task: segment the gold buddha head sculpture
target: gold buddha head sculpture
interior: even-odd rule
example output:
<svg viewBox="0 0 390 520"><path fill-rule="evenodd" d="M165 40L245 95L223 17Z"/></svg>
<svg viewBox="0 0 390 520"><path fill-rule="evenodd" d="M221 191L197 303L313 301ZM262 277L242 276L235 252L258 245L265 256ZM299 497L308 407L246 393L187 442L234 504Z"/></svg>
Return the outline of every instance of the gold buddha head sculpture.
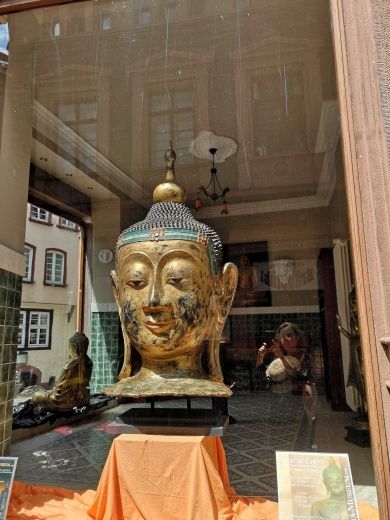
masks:
<svg viewBox="0 0 390 520"><path fill-rule="evenodd" d="M189 209L184 203L185 197L184 190L174 182L174 168L175 153L170 148L165 156L167 163L166 182L159 185L154 192L154 203L144 220L133 225L122 232L117 242L116 259L116 270L111 272L114 295L120 317L125 346L124 362L119 377L119 382L102 390L109 395L136 397L149 396L230 396L232 391L224 385L219 360L219 344L224 324L230 309L237 283L237 267L229 262L221 269L222 246L218 235L210 228L194 219ZM132 349L136 349L142 360L142 366L136 374L132 367ZM207 370L202 365L202 354L207 347Z"/></svg>

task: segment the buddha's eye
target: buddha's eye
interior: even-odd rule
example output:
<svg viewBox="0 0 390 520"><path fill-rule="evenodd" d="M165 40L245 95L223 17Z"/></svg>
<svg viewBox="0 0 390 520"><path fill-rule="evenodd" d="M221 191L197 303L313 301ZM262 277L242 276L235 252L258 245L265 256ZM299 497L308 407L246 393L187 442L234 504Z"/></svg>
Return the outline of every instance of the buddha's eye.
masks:
<svg viewBox="0 0 390 520"><path fill-rule="evenodd" d="M166 283L178 289L183 291L187 291L191 289L191 278L187 276L168 276L166 280Z"/></svg>
<svg viewBox="0 0 390 520"><path fill-rule="evenodd" d="M127 285L133 288L137 289L141 289L145 287L147 283L146 280L140 279L132 279L127 282Z"/></svg>
<svg viewBox="0 0 390 520"><path fill-rule="evenodd" d="M168 279L168 283L170 283L176 285L181 284L184 279L181 277L171 277Z"/></svg>

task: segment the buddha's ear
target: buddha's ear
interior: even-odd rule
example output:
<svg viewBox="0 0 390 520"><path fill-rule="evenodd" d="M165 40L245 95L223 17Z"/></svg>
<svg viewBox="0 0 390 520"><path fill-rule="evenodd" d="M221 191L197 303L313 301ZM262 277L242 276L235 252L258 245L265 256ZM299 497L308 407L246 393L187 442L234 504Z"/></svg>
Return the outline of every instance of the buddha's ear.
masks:
<svg viewBox="0 0 390 520"><path fill-rule="evenodd" d="M218 302L216 312L211 323L211 332L208 344L208 366L209 376L213 379L223 382L223 376L220 363L220 358L219 354L220 348L220 342L225 322L227 318L233 301L238 279L238 268L232 263L227 263L223 267L215 297Z"/></svg>
<svg viewBox="0 0 390 520"><path fill-rule="evenodd" d="M232 304L236 289L238 280L238 270L235 264L228 262L223 267L221 278L221 283L222 289L220 309L220 319L225 320L229 313Z"/></svg>
<svg viewBox="0 0 390 520"><path fill-rule="evenodd" d="M112 289L113 290L114 298L119 312L119 283L117 273L114 269L110 273Z"/></svg>

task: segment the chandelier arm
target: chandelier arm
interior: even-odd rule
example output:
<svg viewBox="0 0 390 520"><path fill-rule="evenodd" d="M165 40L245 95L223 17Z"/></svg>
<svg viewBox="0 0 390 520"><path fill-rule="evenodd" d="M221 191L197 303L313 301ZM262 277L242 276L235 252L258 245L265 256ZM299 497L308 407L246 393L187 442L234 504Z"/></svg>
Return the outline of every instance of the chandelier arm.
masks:
<svg viewBox="0 0 390 520"><path fill-rule="evenodd" d="M216 181L221 192L221 194L224 190L224 187L223 189L218 179L217 175L215 175Z"/></svg>
<svg viewBox="0 0 390 520"><path fill-rule="evenodd" d="M217 150L216 148L210 148L209 150L212 155L212 167L210 171L211 175L210 181L206 187L202 185L199 188L198 194L202 192L205 195L215 201L219 199L223 199L226 193L230 191L229 187L222 188L217 175L217 170L215 167L215 154ZM213 192L210 194L208 191L211 185ZM217 191L218 188L219 194Z"/></svg>

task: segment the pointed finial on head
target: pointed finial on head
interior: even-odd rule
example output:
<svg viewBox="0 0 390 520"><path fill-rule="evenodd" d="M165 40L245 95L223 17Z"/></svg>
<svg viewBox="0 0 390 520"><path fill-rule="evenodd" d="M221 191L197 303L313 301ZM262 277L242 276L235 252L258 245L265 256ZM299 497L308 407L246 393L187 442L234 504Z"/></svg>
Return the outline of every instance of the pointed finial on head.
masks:
<svg viewBox="0 0 390 520"><path fill-rule="evenodd" d="M172 148L172 141L170 141L170 147L165 153L164 158L166 162L166 179L168 182L172 182L175 180L174 163L176 160L176 154Z"/></svg>
<svg viewBox="0 0 390 520"><path fill-rule="evenodd" d="M174 202L181 203L185 202L186 197L184 189L175 182L174 163L176 159L176 155L172 147L172 141L170 141L170 147L165 153L164 158L166 162L166 182L159 184L155 189L153 193L153 202Z"/></svg>

